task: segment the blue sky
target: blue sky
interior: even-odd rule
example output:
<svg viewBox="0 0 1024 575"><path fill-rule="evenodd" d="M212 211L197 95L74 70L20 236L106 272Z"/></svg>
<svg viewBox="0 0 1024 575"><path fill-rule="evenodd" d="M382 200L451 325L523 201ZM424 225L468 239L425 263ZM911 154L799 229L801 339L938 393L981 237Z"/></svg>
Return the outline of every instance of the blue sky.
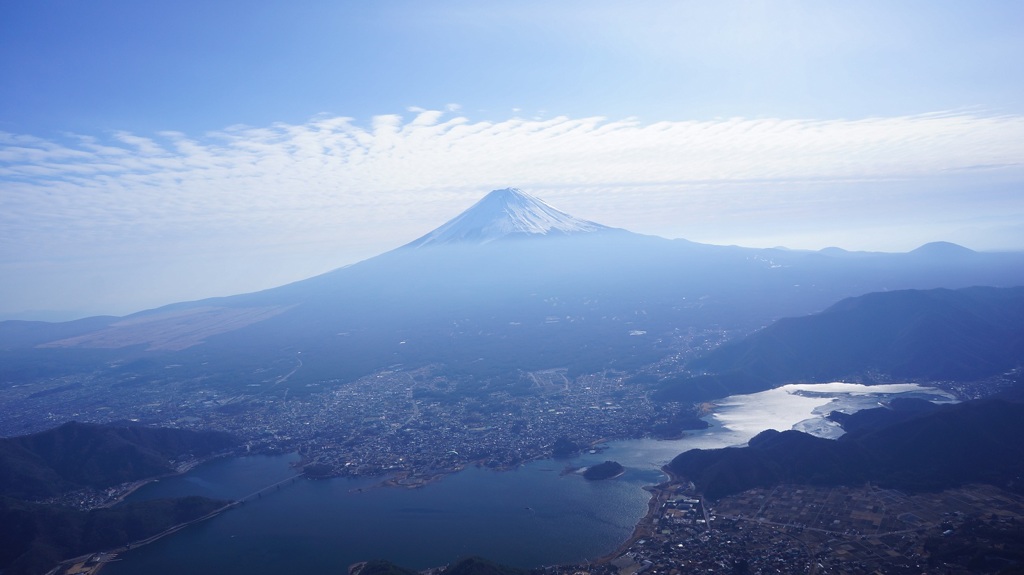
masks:
<svg viewBox="0 0 1024 575"><path fill-rule="evenodd" d="M163 3L37 0L0 4L0 318L120 314L175 301L255 290L300 279L395 248L439 225L491 189L515 185L576 216L639 232L723 244L905 251L930 241L948 240L981 250L1024 249L1024 4L1015 1L829 2L302 2L236 1Z"/></svg>

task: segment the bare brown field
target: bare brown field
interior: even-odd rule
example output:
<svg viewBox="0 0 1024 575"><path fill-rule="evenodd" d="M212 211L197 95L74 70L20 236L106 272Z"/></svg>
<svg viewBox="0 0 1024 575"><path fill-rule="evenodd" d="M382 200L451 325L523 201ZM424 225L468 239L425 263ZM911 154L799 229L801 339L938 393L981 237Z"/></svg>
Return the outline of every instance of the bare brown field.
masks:
<svg viewBox="0 0 1024 575"><path fill-rule="evenodd" d="M290 306L280 306L245 308L233 308L207 306L170 311L129 318L115 323L94 332L43 344L38 347L55 348L94 348L113 349L145 344L149 351L163 350L178 351L200 344L208 337L232 331L267 319L286 311Z"/></svg>

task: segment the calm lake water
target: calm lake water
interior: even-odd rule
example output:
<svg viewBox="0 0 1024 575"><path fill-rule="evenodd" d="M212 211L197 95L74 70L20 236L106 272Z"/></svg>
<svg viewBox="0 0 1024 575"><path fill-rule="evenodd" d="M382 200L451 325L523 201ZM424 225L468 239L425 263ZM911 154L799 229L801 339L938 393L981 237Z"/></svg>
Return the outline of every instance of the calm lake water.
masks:
<svg viewBox="0 0 1024 575"><path fill-rule="evenodd" d="M299 479L227 513L126 554L104 569L104 575L226 574L335 573L342 575L351 563L382 557L416 570L441 565L463 556L479 555L504 564L526 568L558 563L581 562L607 554L625 540L645 512L649 494L641 488L664 480L659 468L686 449L721 447L742 444L762 429L800 429L829 437L841 433L821 418L831 410L856 411L894 396L921 397L935 401L952 401L946 393L910 384L869 388L851 384L790 385L766 392L722 399L708 420L713 427L674 441L639 440L612 442L605 451L566 461L535 461L507 473L472 467L420 489L374 488L381 478L313 480ZM239 499L294 474L295 455L242 457L209 462L184 475L148 485L131 496L135 500L195 494L224 499ZM627 467L627 472L615 480L591 482L576 474L562 475L564 467L592 465L610 458Z"/></svg>
<svg viewBox="0 0 1024 575"><path fill-rule="evenodd" d="M459 556L481 555L507 564L526 567L563 562L583 561L610 551L629 536L636 521L645 513L648 494L640 488L662 480L658 470L630 470L615 481L588 482L577 474L561 475L565 462L540 461L504 473L474 467L419 489L374 488L381 478L312 481L299 479L229 512L127 554L104 570L104 575L131 574L316 573L344 573L348 565L364 559L385 558L416 569L446 564ZM133 496L138 499L195 494L226 498L242 497L257 490L262 477L264 486L295 473L289 464L296 456L257 456L213 461L183 476L148 485Z"/></svg>

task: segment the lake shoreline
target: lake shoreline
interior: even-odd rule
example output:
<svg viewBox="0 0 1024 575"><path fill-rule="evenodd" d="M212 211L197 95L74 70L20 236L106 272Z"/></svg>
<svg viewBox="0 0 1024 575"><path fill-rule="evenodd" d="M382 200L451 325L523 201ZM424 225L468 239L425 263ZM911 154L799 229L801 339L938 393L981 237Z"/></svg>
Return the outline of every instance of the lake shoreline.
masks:
<svg viewBox="0 0 1024 575"><path fill-rule="evenodd" d="M351 565L369 555L390 556L405 564L439 565L447 559L439 552L458 540L451 557L472 553L521 564L527 569L545 565L568 565L579 561L603 565L620 557L640 540L658 533L662 504L688 492L665 465L673 457L688 449L710 449L745 443L768 419L775 427L796 428L837 408L857 410L891 396L921 392L923 387L912 384L880 388L834 383L785 386L767 393L733 396L702 406L710 427L676 440L650 439L599 441L564 463L575 469L611 458L640 474L627 473L624 480L588 482L581 488L573 481L559 483L569 469L544 469L537 461L557 459L537 457L511 468L495 469L473 464L453 472L436 474L423 482L399 476L331 487L340 477L308 483L319 486L289 495L293 510L274 516L264 513L258 520L284 533L295 509L326 526L315 534L347 529L330 523L330 516L361 516L373 523L346 535L345 549L305 545L304 556L319 555L315 560L298 561L303 565L325 565L335 556ZM478 536L493 529L486 516L509 520L523 536L515 542L530 549L528 558L492 541L503 539ZM396 541L413 541L412 537L427 537L419 548L378 546L371 535L378 524ZM585 517L588 524L618 525L617 532L604 528L592 530L604 538L595 546L592 536L580 537ZM536 536L556 528L574 536L555 551L549 543L554 535ZM394 533L394 525L419 525L423 531ZM124 556L126 567L146 564ZM275 546L268 538L258 550ZM230 539L232 545L241 545L241 531L238 539ZM158 561L174 563L169 554ZM235 531L243 527L227 521Z"/></svg>
<svg viewBox="0 0 1024 575"><path fill-rule="evenodd" d="M668 480L652 486L644 487L644 490L651 493L645 515L638 520L630 536L611 552L593 560L593 564L606 564L620 556L639 540L652 534L655 528L654 520L659 516L658 512L661 505L669 494L669 487L678 484L678 477L666 466L662 466L661 471L667 476Z"/></svg>

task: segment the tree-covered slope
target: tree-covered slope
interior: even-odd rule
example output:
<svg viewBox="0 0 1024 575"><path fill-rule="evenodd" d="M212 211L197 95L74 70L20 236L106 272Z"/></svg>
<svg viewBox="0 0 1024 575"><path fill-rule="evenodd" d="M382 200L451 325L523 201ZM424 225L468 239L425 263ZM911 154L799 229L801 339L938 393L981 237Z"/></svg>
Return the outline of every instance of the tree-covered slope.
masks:
<svg viewBox="0 0 1024 575"><path fill-rule="evenodd" d="M197 496L172 500L155 500L87 511L80 511L52 505L36 504L0 496L0 571L8 575L29 575L47 572L62 560L91 552L112 549L155 535L173 526L199 518L226 504Z"/></svg>
<svg viewBox="0 0 1024 575"><path fill-rule="evenodd" d="M1003 373L1024 364L1024 287L1007 288L975 287L954 290L944 289L879 292L846 299L817 314L782 319L738 342L727 344L691 362L687 367L700 375L664 382L660 395L664 399L703 400L735 393L749 393L792 382L848 380L871 382L878 377L923 380L973 381Z"/></svg>
<svg viewBox="0 0 1024 575"><path fill-rule="evenodd" d="M1016 490L1024 489L1024 446L1018 439L1024 435L1024 404L999 400L979 400L940 408L913 418L872 429L862 428L837 440L822 439L797 431L765 431L750 441L748 447L688 451L677 456L668 466L671 471L690 479L711 499L749 489L784 483L802 483L828 485L854 485L867 481L909 490L934 490L974 482L984 482Z"/></svg>
<svg viewBox="0 0 1024 575"><path fill-rule="evenodd" d="M0 494L20 498L34 498L55 495L67 490L85 487L102 488L173 472L172 461L186 457L202 457L233 446L236 440L228 434L128 425L100 425L72 422L44 432L12 438L0 439Z"/></svg>

